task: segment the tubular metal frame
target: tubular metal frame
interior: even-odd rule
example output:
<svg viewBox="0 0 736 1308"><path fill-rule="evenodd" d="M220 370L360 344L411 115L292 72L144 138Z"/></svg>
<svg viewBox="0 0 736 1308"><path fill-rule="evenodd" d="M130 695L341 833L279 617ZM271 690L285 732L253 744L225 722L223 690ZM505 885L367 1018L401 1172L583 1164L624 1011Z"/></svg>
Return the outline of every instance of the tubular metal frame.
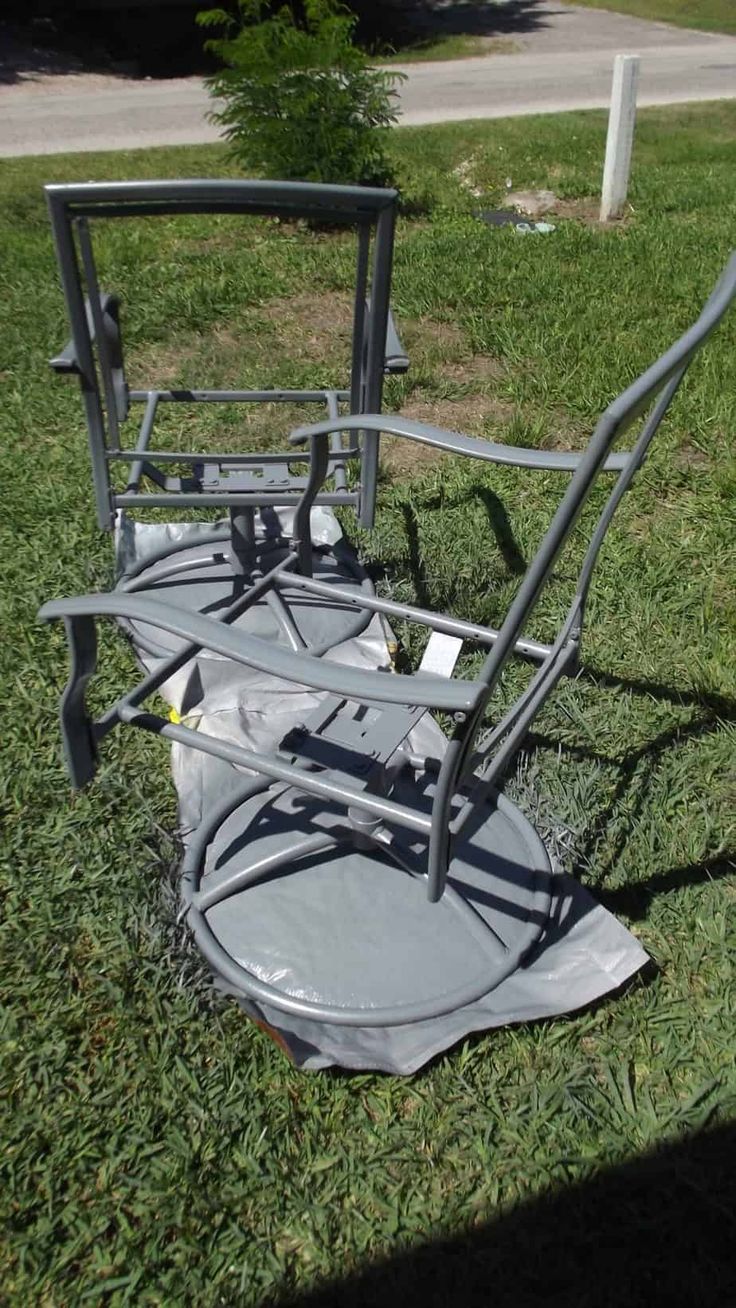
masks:
<svg viewBox="0 0 736 1308"><path fill-rule="evenodd" d="M418 608L350 593L344 602L486 644L490 648L479 675L472 680L420 673L410 676L368 672L272 645L229 628L230 613L220 622L132 595L91 596L49 602L39 616L65 620L72 667L60 707L67 765L75 787L85 784L95 772L98 742L118 723L127 723L249 769L268 782L278 782L344 807L361 839L386 846L394 825L415 832L427 841L427 894L433 903L443 895L454 842L483 803L494 799L494 784L518 748L524 734L561 677L577 666L586 600L598 553L614 513L639 467L691 361L736 298L736 252L694 326L604 411L500 629L482 628ZM140 706L174 669L205 647L253 669L264 670L293 683L328 692L334 706L323 717L335 720L341 704L385 708L372 739L380 746L366 756L366 768L355 767L356 752L330 740L326 763L316 766L308 751L291 742L268 757L166 721ZM95 722L88 716L84 703L86 685L96 666L96 618L103 616L142 621L178 635L189 643L158 670L120 698ZM530 641L521 635L599 474L606 469L619 473L592 533L570 607L553 644ZM385 432L481 460L541 468L560 465L555 456L495 445L417 422L378 414L341 420L343 428ZM529 686L479 745L478 736L489 701L511 654L532 659L538 666ZM417 718L428 709L451 714L454 726L441 762L399 751ZM435 775L431 811L390 798L397 767ZM334 423L329 421L292 432L293 443L311 442L314 464L325 464ZM611 459L611 447L638 417L647 414L630 454ZM289 572L289 583L322 598L325 590L311 577ZM262 581L279 585L289 560ZM317 478L299 510L306 522ZM251 592L237 603L252 603Z"/></svg>
<svg viewBox="0 0 736 1308"><path fill-rule="evenodd" d="M350 415L380 411L384 372L404 372L408 366L390 312L389 300L397 194L394 190L284 182L195 180L48 185L45 190L73 340L51 363L57 372L78 374L85 409L98 524L112 531L117 510L147 507L297 507L305 482L290 466L309 461L288 451L282 455L162 453L149 449L158 409L161 403L306 403L323 405L332 421L346 408ZM124 375L117 299L100 291L90 232L91 220L194 213L265 215L351 225L358 233L350 387L307 390L129 390ZM338 427L331 438L328 474L334 490L320 492L318 503L354 506L363 527L373 525L380 437L373 430L346 448ZM145 405L134 449L121 449L120 427L131 405ZM118 492L111 485L111 464L129 463L126 489ZM360 473L356 487L348 486L346 461L359 461ZM189 476L166 476L166 463L189 466ZM239 468L239 489L227 490L232 468ZM152 483L154 490L141 489L143 480Z"/></svg>

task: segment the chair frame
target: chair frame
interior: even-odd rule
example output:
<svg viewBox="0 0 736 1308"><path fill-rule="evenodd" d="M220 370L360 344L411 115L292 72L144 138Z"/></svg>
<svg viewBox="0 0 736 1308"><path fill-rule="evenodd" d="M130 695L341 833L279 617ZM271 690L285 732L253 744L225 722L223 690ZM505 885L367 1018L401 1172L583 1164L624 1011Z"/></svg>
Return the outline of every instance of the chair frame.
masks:
<svg viewBox="0 0 736 1308"><path fill-rule="evenodd" d="M77 374L84 402L98 523L102 529L113 530L117 510L148 508L212 508L249 509L298 506L306 482L291 466L309 461L309 456L287 453L227 454L156 450L150 447L160 404L302 403L322 405L334 421L346 407L350 414L380 411L384 373L405 372L408 366L389 308L397 193L390 189L247 180L186 180L48 185L45 191L73 339L50 363L59 374ZM262 215L355 227L358 235L350 384L348 389L258 390L130 390L125 379L117 297L100 290L89 224L103 219L196 213ZM345 447L337 430L331 443L327 475L333 488L320 490L317 503L353 506L363 527L374 523L380 437L372 430ZM134 447L124 448L120 429L132 405L145 405ZM126 490L116 492L111 483L111 464L129 463ZM360 474L357 486L348 484L346 462L359 460ZM171 465L188 465L188 476L168 476Z"/></svg>
<svg viewBox="0 0 736 1308"><path fill-rule="evenodd" d="M573 470L569 485L499 629L476 625L416 607L322 586L288 559L262 580L262 586L286 584L367 610L399 618L485 646L489 653L474 680L419 673L412 676L367 672L275 646L231 629L227 614L221 622L130 595L114 594L53 601L43 606L40 617L65 621L71 660L70 676L60 704L65 755L74 786L84 785L94 774L98 744L117 723L130 724L255 772L244 793L256 793L276 782L345 809L356 840L391 848L391 827L405 828L426 840L427 896L436 903L445 891L453 845L483 803L500 804L496 786L532 722L562 677L577 669L585 605L596 560L613 515L640 466L693 357L714 330L736 296L736 252L694 325L604 411L581 458L496 445L414 421L377 414L340 420L340 430L364 429L390 433L444 451L526 468ZM329 694L326 701L304 727L291 734L272 755L260 754L168 721L142 708L143 702L175 670L204 647L244 665ZM96 665L96 618L104 616L151 622L187 641L186 647L116 701L94 722L85 709L85 689ZM545 644L522 636L534 607L600 473L608 468L618 474L589 541L573 599L554 642ZM538 665L530 682L511 708L479 739L484 715L507 661L514 654ZM377 711L377 721L363 747L363 767L356 765L356 748L321 736L324 723L352 705ZM411 753L404 745L410 730L428 709L451 715L452 730L441 760ZM200 936L208 931L199 899L203 842L227 808L208 817L185 862L189 905ZM240 967L240 988L290 1011L327 1020L358 1021L356 1017L335 1016L334 1007L287 999L274 988L257 983ZM397 767L431 780L431 807L397 802L390 794ZM294 445L311 442L314 468L327 464L333 420L292 432ZM644 420L631 451L611 463L612 445L640 416ZM262 874L257 865L241 874L245 885ZM295 847L285 847L280 863L292 861ZM309 514L309 496L305 496L300 512ZM253 590L240 602L253 603Z"/></svg>

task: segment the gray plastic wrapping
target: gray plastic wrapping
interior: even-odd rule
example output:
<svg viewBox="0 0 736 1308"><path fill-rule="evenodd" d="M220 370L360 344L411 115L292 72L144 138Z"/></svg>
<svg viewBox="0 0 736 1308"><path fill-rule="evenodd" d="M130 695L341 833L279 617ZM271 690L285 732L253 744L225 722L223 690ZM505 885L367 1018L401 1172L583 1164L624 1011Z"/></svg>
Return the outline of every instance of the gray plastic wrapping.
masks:
<svg viewBox="0 0 736 1308"><path fill-rule="evenodd" d="M391 1027L341 1026L292 1016L236 995L247 1014L269 1027L298 1066L312 1071L337 1066L358 1070L379 1070L402 1075L413 1074L433 1057L474 1032L573 1012L617 989L647 963L647 955L630 932L599 904L575 879L558 871L553 877L552 910L544 932L521 966L482 998L437 1018ZM163 696L190 727L260 752L269 751L320 702L322 695L213 656L184 667L162 689ZM225 762L176 744L172 748L172 773L178 795L181 833L185 842L207 811L242 783L242 773ZM194 523L139 524L120 515L116 531L117 568L122 572L170 542L195 541L211 525ZM333 649L325 658L367 669L390 668L390 632L377 614L363 634ZM428 714L407 740L410 750L441 756L446 739ZM333 544L340 538L340 527L329 508L313 509L312 527L314 543ZM323 935L318 935L306 945L318 959L326 947ZM401 953L402 940L386 938L385 950ZM234 993L220 977L214 982L224 993ZM140 655L147 669L156 666L150 655ZM289 514L282 514L282 527L288 535Z"/></svg>

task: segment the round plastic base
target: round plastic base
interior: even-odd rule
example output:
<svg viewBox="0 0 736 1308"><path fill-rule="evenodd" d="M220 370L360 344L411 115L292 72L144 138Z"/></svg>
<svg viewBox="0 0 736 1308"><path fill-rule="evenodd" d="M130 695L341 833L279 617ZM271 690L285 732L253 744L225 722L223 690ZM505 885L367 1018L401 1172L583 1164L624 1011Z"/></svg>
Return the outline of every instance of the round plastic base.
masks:
<svg viewBox="0 0 736 1308"><path fill-rule="evenodd" d="M251 579L235 574L228 541L172 549L168 556L160 557L120 583L121 588L186 610L217 617L248 589ZM291 588L287 576L279 587L279 593L308 650L330 648L354 636L368 624L372 614ZM359 594L367 588L372 594L372 588L359 564L351 559L316 551L313 555L313 574L316 580ZM279 613L265 594L235 619L232 626L262 639L293 647ZM165 658L179 652L183 643L180 638L145 623L127 624L136 647L155 657ZM259 570L265 574L290 555L287 547L276 546L259 553ZM216 657L203 650L198 657Z"/></svg>
<svg viewBox="0 0 736 1308"><path fill-rule="evenodd" d="M436 905L427 901L426 840L406 831L386 837L388 844L357 841L342 812L291 789L274 787L241 800L197 835L187 860L184 887L193 934L210 965L236 993L284 1012L325 1022L359 1026L389 1026L425 1020L457 1009L485 995L519 967L544 930L550 913L551 867L543 843L525 817L503 795L482 807L470 832L455 843L446 892Z"/></svg>

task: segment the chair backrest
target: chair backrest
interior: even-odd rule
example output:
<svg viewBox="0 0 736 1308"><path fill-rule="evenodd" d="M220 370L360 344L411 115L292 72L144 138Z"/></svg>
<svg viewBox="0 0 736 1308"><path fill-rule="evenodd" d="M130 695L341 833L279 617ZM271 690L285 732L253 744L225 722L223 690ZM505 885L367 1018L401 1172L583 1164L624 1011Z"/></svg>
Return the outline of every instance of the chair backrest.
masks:
<svg viewBox="0 0 736 1308"><path fill-rule="evenodd" d="M84 401L98 518L102 528L111 528L117 508L219 506L233 502L224 484L202 499L190 476L174 487L167 471L202 451L168 451L157 459L149 446L158 403L287 402L323 403L332 415L344 410L352 414L380 411L384 370L405 368L390 320L389 300L397 195L389 189L263 181L200 179L52 185L45 188L72 335L71 343L51 364L58 371L78 374ZM357 237L350 370L336 388L304 391L130 391L124 376L118 300L100 289L91 230L102 220L198 213L272 216L354 228ZM339 440L333 444L334 498L329 502L353 504L364 525L372 525L378 466L378 435L367 432L360 441L360 476L358 486L348 486ZM147 406L134 447L126 490L118 493L111 484L111 464L127 461L120 430L132 403ZM280 491L271 491L269 503L297 503L293 491L301 484L293 478L291 496L282 476ZM234 457L246 474L258 460L244 451ZM141 476L154 482L150 493L140 491ZM257 505L255 480L252 502ZM393 348L393 363L386 358Z"/></svg>
<svg viewBox="0 0 736 1308"><path fill-rule="evenodd" d="M692 360L716 328L736 297L736 255L734 251L697 320L668 351L646 370L609 405L601 417L538 551L526 574L481 674L490 695L507 658L527 622L560 552L574 527L613 446L621 435L642 415L647 415L631 453L608 498L591 538L580 575L573 608L561 630L559 639L568 635L574 623L581 615L597 556L616 509L643 461L651 443Z"/></svg>

